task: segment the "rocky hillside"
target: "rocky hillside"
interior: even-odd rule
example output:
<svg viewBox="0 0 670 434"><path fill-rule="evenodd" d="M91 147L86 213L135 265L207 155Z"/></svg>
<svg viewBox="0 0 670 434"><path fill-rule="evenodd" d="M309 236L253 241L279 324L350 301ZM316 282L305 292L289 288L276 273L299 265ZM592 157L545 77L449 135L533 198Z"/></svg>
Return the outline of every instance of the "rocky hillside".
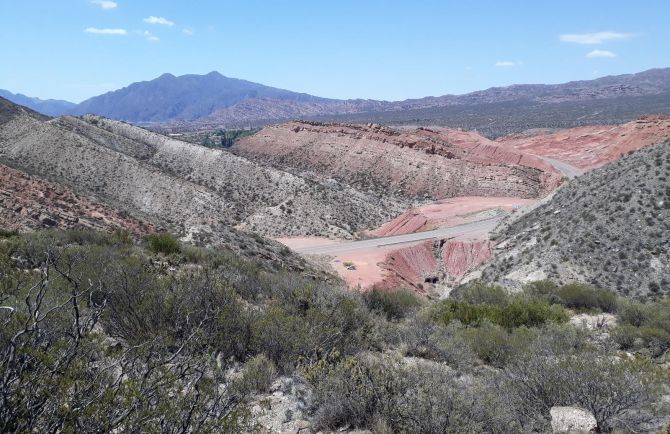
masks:
<svg viewBox="0 0 670 434"><path fill-rule="evenodd" d="M157 227L131 217L108 206L74 193L62 185L47 182L0 164L0 229L7 231L22 231L44 228L75 229L90 229L107 231L124 230L138 237L157 231Z"/></svg>
<svg viewBox="0 0 670 434"><path fill-rule="evenodd" d="M551 166L539 158L510 149L506 149L476 134L446 129L432 130L423 128L409 131L400 131L376 125L328 124L312 122L292 122L265 128L255 135L242 139L234 145L233 151L240 155L272 164L279 168L295 172L306 171L352 185L360 190L373 192L377 195L416 199L439 199L456 196L479 196L538 197L556 186L561 178Z"/></svg>
<svg viewBox="0 0 670 434"><path fill-rule="evenodd" d="M350 237L356 232L377 225L401 212L402 206L399 202L385 201L337 184L321 184L284 172L264 167L229 153L180 142L119 122L92 116L81 118L66 117L49 120L35 116L25 109L6 103L7 107L0 129L0 162L14 168L69 187L78 193L91 197L138 217L175 230L187 237L213 239L230 231L229 227L236 226L269 236L290 235L318 235Z"/></svg>
<svg viewBox="0 0 670 434"><path fill-rule="evenodd" d="M645 115L636 120L619 125L596 125L555 131L551 130L533 130L496 139L503 146L521 152L553 158L570 164L583 170L589 170L603 165L639 148L660 143L670 138L670 116L662 115Z"/></svg>
<svg viewBox="0 0 670 434"><path fill-rule="evenodd" d="M627 296L658 296L670 294L670 239L666 236L670 230L670 141L661 144L644 148L578 178L561 188L550 201L501 229L497 237L497 254L493 263L484 270L483 279L514 286L530 281L548 278L563 282L582 281L606 288Z"/></svg>

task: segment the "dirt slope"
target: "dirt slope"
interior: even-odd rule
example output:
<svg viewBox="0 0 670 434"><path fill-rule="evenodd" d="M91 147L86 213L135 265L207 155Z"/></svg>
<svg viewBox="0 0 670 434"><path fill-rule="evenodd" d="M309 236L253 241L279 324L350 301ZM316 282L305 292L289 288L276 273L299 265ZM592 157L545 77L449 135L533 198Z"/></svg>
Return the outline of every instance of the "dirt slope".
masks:
<svg viewBox="0 0 670 434"><path fill-rule="evenodd" d="M265 128L253 136L243 139L234 146L235 153L275 165L276 167L296 172L307 171L345 183L360 190L373 192L378 195L414 199L440 199L457 196L538 197L554 188L559 182L560 177L551 166L540 159L499 145L476 134L449 129L400 131L374 125L324 124L312 122L291 122Z"/></svg>
<svg viewBox="0 0 670 434"><path fill-rule="evenodd" d="M518 287L525 282L549 277L561 281L579 281L588 282L630 296L652 296L670 293L670 239L667 235L670 230L670 141L658 145L646 147L617 161L594 170L572 181L556 193L552 200L525 215L499 233L496 260L483 272L484 279Z"/></svg>
<svg viewBox="0 0 670 434"><path fill-rule="evenodd" d="M584 170L595 168L617 159L629 152L651 145L660 143L670 138L670 117L661 115L643 116L638 120L619 125L597 126L590 126L561 130L554 132L540 132L540 134L519 134L498 139L497 142L509 149L557 159L565 162Z"/></svg>
<svg viewBox="0 0 670 434"><path fill-rule="evenodd" d="M122 229L138 237L157 231L155 226L123 214L110 207L74 193L61 185L47 182L0 164L0 228L7 230L25 231L44 227L66 229L90 229L110 231Z"/></svg>

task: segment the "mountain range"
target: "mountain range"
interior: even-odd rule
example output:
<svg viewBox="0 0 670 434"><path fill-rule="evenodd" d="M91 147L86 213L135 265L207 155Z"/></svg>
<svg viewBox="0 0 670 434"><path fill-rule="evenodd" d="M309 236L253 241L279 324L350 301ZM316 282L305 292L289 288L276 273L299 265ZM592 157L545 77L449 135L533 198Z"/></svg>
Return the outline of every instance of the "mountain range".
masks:
<svg viewBox="0 0 670 434"><path fill-rule="evenodd" d="M78 104L55 100L42 100L0 90L0 96L48 115L81 115L90 113L132 123L170 131L240 127L250 125L260 126L290 119L300 119L454 126L482 131L488 136L496 136L538 127L568 127L597 123L621 123L651 112L670 112L670 67L636 73L554 85L532 84L497 87L461 95L449 95L391 102L361 99L346 100L330 99L275 88L243 80L226 77L215 71L204 75L185 75L177 77L171 74L164 74L153 80L135 83L121 89L93 97ZM492 113L496 114L497 121L491 121ZM555 111L558 115L546 116ZM549 118L554 124L546 124Z"/></svg>
<svg viewBox="0 0 670 434"><path fill-rule="evenodd" d="M19 93L15 94L9 91L0 88L0 97L4 98L15 103L32 109L46 115L55 116L62 114L67 113L75 108L77 104L68 101L51 99L43 100L38 98L30 97Z"/></svg>

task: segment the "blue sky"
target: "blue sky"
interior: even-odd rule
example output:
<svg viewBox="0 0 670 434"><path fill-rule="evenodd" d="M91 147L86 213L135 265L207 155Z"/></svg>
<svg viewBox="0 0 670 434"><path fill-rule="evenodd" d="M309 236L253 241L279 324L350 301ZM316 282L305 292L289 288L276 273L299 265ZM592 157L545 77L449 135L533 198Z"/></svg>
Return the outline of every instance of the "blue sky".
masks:
<svg viewBox="0 0 670 434"><path fill-rule="evenodd" d="M0 88L42 98L68 99L74 102L168 72L176 75L217 71L225 75L325 97L342 98L368 98L392 100L465 92L515 83L555 83L670 66L670 0L649 0L642 2L614 0L547 1L351 0L323 1L197 0L187 1L112 0L0 0L0 55Z"/></svg>

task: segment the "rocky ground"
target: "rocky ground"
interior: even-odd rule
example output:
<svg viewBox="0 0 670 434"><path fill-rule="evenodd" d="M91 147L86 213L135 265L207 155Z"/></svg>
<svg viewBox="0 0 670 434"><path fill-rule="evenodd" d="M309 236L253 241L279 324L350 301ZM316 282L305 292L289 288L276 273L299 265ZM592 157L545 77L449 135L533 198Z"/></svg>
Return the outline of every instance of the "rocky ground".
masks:
<svg viewBox="0 0 670 434"><path fill-rule="evenodd" d="M41 180L0 164L0 215L1 229L8 231L23 231L44 228L75 229L90 229L110 231L117 230L126 231L136 236L142 236L157 230L155 226L129 216L110 207L74 193L63 186Z"/></svg>
<svg viewBox="0 0 670 434"><path fill-rule="evenodd" d="M580 281L611 289L627 296L659 296L670 293L670 242L667 236L670 226L670 141L658 145L645 147L612 163L590 172L572 181L559 190L552 199L509 225L502 227L496 238L496 259L484 270L483 279L515 287L529 281L550 278L559 282Z"/></svg>

